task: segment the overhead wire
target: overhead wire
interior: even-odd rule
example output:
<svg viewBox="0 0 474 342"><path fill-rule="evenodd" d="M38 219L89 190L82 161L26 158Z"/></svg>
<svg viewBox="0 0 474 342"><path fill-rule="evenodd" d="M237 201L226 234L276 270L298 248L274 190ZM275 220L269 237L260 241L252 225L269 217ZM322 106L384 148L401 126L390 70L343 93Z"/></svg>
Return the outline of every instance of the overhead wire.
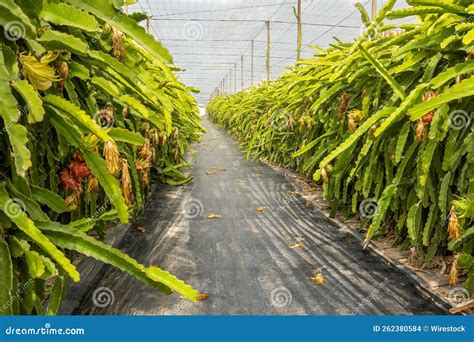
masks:
<svg viewBox="0 0 474 342"><path fill-rule="evenodd" d="M181 79L203 89L198 98L204 98L213 91L207 80L223 79L225 74L229 82L229 72L232 68L232 85L238 79L240 84L242 75L234 75L236 64L241 68L241 56L244 56L244 86L250 85L250 78L247 74L250 68L249 64L251 44L254 40L254 59L254 75L256 80L265 75L265 64L263 63L266 40L261 38L267 21L272 22L272 33L271 62L272 76L277 76L296 56L296 43L290 42L289 33L296 29L296 20L292 22L293 11L281 11L283 7L295 5L297 1L285 0L269 4L258 0L238 1L243 5L230 7L228 1L162 1L158 7L149 0L139 0L134 9L144 11L151 15L151 32L170 49L177 65L188 71L179 73ZM309 47L336 28L347 29L347 37L351 36L351 30L360 29L355 20L348 21L358 10L351 11L341 19L339 18L335 24L331 24L329 18L340 12L327 12L329 7L321 7L323 11L319 13L319 5L326 5L316 0L301 0L304 6L303 13L310 13L303 24L307 37L311 35L316 37L303 45L303 56L310 56ZM195 40L185 36L172 37L179 32L183 35L183 26L191 21L200 25L200 36ZM260 20L255 18L255 13L264 13L265 8L272 8L272 13ZM180 21L184 25L174 25L172 24ZM238 31L233 24L240 24ZM319 17L323 21L313 22ZM365 6L370 1L364 0ZM318 16L313 20L315 12Z"/></svg>

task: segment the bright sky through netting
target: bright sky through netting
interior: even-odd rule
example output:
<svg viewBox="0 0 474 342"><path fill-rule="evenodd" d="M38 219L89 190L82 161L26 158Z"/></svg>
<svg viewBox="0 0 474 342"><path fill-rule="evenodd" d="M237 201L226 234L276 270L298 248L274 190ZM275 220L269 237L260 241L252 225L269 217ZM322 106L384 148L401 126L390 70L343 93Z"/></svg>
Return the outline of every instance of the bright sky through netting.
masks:
<svg viewBox="0 0 474 342"><path fill-rule="evenodd" d="M196 97L200 103L206 103L213 92L225 78L225 91L232 92L251 85L251 61L253 40L253 79L255 85L260 80L266 79L266 60L267 32L265 22L270 21L271 44L270 61L271 78L277 78L286 67L294 64L296 60L297 21L294 10L297 0L140 0L129 8L129 12L145 12L151 16L150 25L150 32L168 48L173 56L175 64L186 69L181 75L182 82L202 90ZM354 6L357 0L301 0L302 8L303 41L301 57L306 58L315 54L311 45L326 47L337 37L341 40L348 42L359 36L363 30L360 14ZM360 0L370 14L372 0ZM399 0L395 8L402 8L407 6L404 0ZM385 1L377 0L377 7L379 10Z"/></svg>

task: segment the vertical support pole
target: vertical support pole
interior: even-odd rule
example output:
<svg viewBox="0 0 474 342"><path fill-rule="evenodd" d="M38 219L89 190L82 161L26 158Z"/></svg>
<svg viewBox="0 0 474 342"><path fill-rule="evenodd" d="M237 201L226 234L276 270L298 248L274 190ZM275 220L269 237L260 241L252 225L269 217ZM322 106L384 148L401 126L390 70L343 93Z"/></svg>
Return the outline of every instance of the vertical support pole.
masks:
<svg viewBox="0 0 474 342"><path fill-rule="evenodd" d="M253 86L254 82L254 40L252 40L251 43L251 86Z"/></svg>
<svg viewBox="0 0 474 342"><path fill-rule="evenodd" d="M244 57L245 56L241 55L241 89L243 92L244 86L244 79L243 81L244 73Z"/></svg>
<svg viewBox="0 0 474 342"><path fill-rule="evenodd" d="M234 92L237 93L237 63L235 63L234 66Z"/></svg>
<svg viewBox="0 0 474 342"><path fill-rule="evenodd" d="M266 22L267 34L267 41L266 60L266 66L267 80L270 80L270 51L271 45L270 26L270 21L268 21Z"/></svg>
<svg viewBox="0 0 474 342"><path fill-rule="evenodd" d="M149 35L150 31L150 16L147 16L146 21L146 31Z"/></svg>
<svg viewBox="0 0 474 342"><path fill-rule="evenodd" d="M371 12L372 16L372 20L374 20L377 14L377 0L373 0L371 1L372 3L372 8Z"/></svg>
<svg viewBox="0 0 474 342"><path fill-rule="evenodd" d="M232 67L229 72L229 93L232 93Z"/></svg>
<svg viewBox="0 0 474 342"><path fill-rule="evenodd" d="M302 36L302 13L301 0L298 0L297 17L297 61L300 60L301 56Z"/></svg>

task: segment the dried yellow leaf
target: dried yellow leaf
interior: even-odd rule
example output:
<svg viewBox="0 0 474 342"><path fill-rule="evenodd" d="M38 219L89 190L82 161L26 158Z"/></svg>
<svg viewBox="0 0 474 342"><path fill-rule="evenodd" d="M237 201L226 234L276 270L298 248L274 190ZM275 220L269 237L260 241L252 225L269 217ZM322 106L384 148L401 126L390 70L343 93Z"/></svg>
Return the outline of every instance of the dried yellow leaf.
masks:
<svg viewBox="0 0 474 342"><path fill-rule="evenodd" d="M305 245L301 242L296 242L298 243L291 244L289 247L292 249L297 249L302 247Z"/></svg>
<svg viewBox="0 0 474 342"><path fill-rule="evenodd" d="M203 301L207 299L208 299L209 296L206 294L198 294L196 298L197 301Z"/></svg>
<svg viewBox="0 0 474 342"><path fill-rule="evenodd" d="M222 218L222 215L216 214L210 214L206 217L209 219L213 219Z"/></svg>
<svg viewBox="0 0 474 342"><path fill-rule="evenodd" d="M223 168L214 167L213 169L207 172L206 171L206 175L210 175L214 174L218 172L227 171L225 170L227 169Z"/></svg>
<svg viewBox="0 0 474 342"><path fill-rule="evenodd" d="M265 207L260 207L256 208L256 211L259 212L263 212L267 210L267 208Z"/></svg>
<svg viewBox="0 0 474 342"><path fill-rule="evenodd" d="M325 278L322 274L323 273L319 273L317 274L311 278L314 283L318 285L322 285L326 283L326 279Z"/></svg>

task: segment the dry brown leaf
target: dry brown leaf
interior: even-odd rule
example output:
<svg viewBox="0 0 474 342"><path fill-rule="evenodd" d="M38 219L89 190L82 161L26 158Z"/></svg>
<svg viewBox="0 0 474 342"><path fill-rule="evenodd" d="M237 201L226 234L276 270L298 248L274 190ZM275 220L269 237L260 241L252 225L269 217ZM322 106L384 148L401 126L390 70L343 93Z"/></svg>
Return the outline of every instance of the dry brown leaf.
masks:
<svg viewBox="0 0 474 342"><path fill-rule="evenodd" d="M221 168L215 167L210 170L211 171L206 172L206 175L212 175L217 173L218 172L226 171L226 169L225 168Z"/></svg>
<svg viewBox="0 0 474 342"><path fill-rule="evenodd" d="M144 227L137 227L135 228L136 230L137 231L141 233L145 233L146 231Z"/></svg>
<svg viewBox="0 0 474 342"><path fill-rule="evenodd" d="M440 275L444 275L445 274L447 269L447 265L445 261L441 259L440 264L441 262L441 268L439 272Z"/></svg>
<svg viewBox="0 0 474 342"><path fill-rule="evenodd" d="M297 249L302 247L305 245L301 242L296 242L298 243L291 244L289 247L292 249Z"/></svg>
<svg viewBox="0 0 474 342"><path fill-rule="evenodd" d="M322 273L318 273L311 278L314 283L318 285L324 285L326 282L326 280Z"/></svg>
<svg viewBox="0 0 474 342"><path fill-rule="evenodd" d="M474 308L474 300L471 300L467 302L467 303L460 306L454 307L448 310L452 314L456 314L461 313L464 311L470 310Z"/></svg>
<svg viewBox="0 0 474 342"><path fill-rule="evenodd" d="M216 214L210 214L206 217L209 219L213 219L222 218L222 215Z"/></svg>
<svg viewBox="0 0 474 342"><path fill-rule="evenodd" d="M256 208L256 211L259 212L263 212L267 210L267 208L265 207L260 207Z"/></svg>

